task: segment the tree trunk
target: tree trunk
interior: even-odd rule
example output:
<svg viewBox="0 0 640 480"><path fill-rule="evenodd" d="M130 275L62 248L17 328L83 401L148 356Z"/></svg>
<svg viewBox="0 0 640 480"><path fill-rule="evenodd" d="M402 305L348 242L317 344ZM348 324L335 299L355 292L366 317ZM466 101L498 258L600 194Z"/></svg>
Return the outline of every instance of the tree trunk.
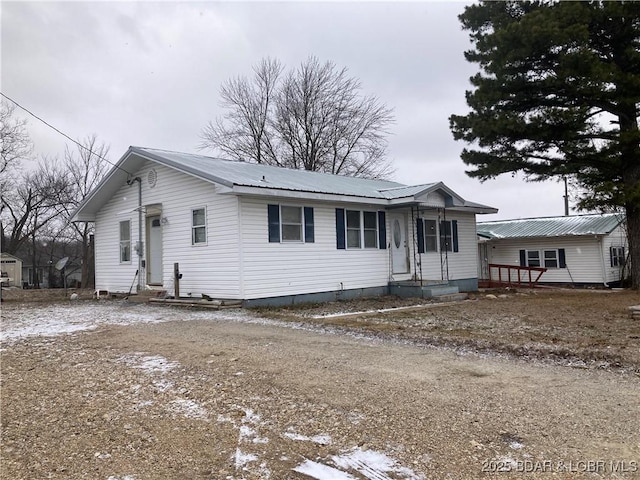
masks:
<svg viewBox="0 0 640 480"><path fill-rule="evenodd" d="M626 205L626 215L628 242L630 257L630 268L632 284L632 288L635 290L640 290L640 207L630 203Z"/></svg>

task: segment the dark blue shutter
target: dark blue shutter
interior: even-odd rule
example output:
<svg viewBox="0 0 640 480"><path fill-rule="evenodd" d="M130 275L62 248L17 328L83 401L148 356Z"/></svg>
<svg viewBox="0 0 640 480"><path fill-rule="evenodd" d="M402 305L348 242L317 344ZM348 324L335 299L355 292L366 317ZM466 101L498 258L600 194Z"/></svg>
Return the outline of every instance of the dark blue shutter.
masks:
<svg viewBox="0 0 640 480"><path fill-rule="evenodd" d="M519 251L520 259L520 266L527 266L526 261L526 252L525 250L521 250Z"/></svg>
<svg viewBox="0 0 640 480"><path fill-rule="evenodd" d="M612 267L616 266L614 264L614 248L612 247L610 247L610 266Z"/></svg>
<svg viewBox="0 0 640 480"><path fill-rule="evenodd" d="M305 242L310 243L314 243L314 211L312 207L304 207L304 218L305 238Z"/></svg>
<svg viewBox="0 0 640 480"><path fill-rule="evenodd" d="M268 228L269 242L280 242L280 230L279 209L279 205L268 204Z"/></svg>
<svg viewBox="0 0 640 480"><path fill-rule="evenodd" d="M566 262L565 249L560 249L558 250L559 264L559 268L566 268Z"/></svg>
<svg viewBox="0 0 640 480"><path fill-rule="evenodd" d="M452 220L451 223L451 227L452 231L451 233L453 245L453 252L458 252L459 250L458 239L458 235L457 220Z"/></svg>
<svg viewBox="0 0 640 480"><path fill-rule="evenodd" d="M386 230L386 215L384 211L378 211L378 224L379 246L380 249L387 249Z"/></svg>
<svg viewBox="0 0 640 480"><path fill-rule="evenodd" d="M425 253L424 227L424 223L422 218L417 218L416 227L416 231L418 247L418 253Z"/></svg>
<svg viewBox="0 0 640 480"><path fill-rule="evenodd" d="M345 228L345 210L341 208L336 208L336 235L337 249L346 249Z"/></svg>

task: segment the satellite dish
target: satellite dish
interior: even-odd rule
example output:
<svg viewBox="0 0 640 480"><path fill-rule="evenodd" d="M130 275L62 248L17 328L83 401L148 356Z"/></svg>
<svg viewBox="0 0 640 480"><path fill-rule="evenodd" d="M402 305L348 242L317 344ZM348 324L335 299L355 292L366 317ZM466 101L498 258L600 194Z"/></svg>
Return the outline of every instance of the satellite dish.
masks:
<svg viewBox="0 0 640 480"><path fill-rule="evenodd" d="M58 270L62 270L65 266L67 263L69 259L69 257L63 257L55 264L55 268Z"/></svg>

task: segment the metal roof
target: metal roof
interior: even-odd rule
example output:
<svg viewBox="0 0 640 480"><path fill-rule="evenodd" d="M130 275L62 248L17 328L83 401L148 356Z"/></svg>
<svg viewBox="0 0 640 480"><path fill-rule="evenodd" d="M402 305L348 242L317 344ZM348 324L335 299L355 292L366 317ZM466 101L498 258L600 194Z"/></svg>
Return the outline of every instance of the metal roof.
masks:
<svg viewBox="0 0 640 480"><path fill-rule="evenodd" d="M478 235L491 239L574 236L589 235L605 235L610 233L625 219L623 214L589 214L584 215L548 217L482 222L477 222L477 231Z"/></svg>
<svg viewBox="0 0 640 480"><path fill-rule="evenodd" d="M235 185L273 189L345 195L374 198L387 198L379 192L388 189L406 186L397 182L351 177L301 170L290 169L267 165L219 159L205 156L145 148L131 147L132 151L151 158L161 163L187 171L202 178L231 187Z"/></svg>
<svg viewBox="0 0 640 480"><path fill-rule="evenodd" d="M236 161L226 160L199 155L132 146L78 208L74 214L73 221L93 221L97 212L115 193L124 184L131 180L131 176L143 166L146 161L154 162L210 182L226 187L231 194L306 198L321 200L378 204L391 207L420 205L420 196L435 191L453 198L450 208L477 213L497 213L496 208L466 201L441 182L410 186L391 181L352 177Z"/></svg>

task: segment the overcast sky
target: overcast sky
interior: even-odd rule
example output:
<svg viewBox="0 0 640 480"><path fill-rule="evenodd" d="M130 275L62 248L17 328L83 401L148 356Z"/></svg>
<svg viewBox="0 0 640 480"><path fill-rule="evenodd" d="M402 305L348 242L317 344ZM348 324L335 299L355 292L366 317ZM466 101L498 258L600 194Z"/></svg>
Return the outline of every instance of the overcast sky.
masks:
<svg viewBox="0 0 640 480"><path fill-rule="evenodd" d="M477 220L563 215L563 185L555 182L531 184L509 174L483 184L466 176L460 153L465 144L453 140L448 124L449 114L467 112L464 96L476 66L465 62L462 52L470 47L467 34L461 30L457 15L463 11L465 3L449 2L366 3L329 2L319 3L301 2L1 2L1 91L75 139L93 134L110 146L109 160L116 162L130 145L205 154L197 149L204 124L220 115L219 92L221 84L230 77L250 74L252 66L266 56L276 57L288 67L295 67L312 55L348 69L350 74L361 81L364 93L374 95L394 110L395 120L389 140L388 153L395 166L394 180L408 185L442 181L466 199L499 208L499 214L481 216ZM61 156L68 140L29 116L30 133L38 155Z"/></svg>

